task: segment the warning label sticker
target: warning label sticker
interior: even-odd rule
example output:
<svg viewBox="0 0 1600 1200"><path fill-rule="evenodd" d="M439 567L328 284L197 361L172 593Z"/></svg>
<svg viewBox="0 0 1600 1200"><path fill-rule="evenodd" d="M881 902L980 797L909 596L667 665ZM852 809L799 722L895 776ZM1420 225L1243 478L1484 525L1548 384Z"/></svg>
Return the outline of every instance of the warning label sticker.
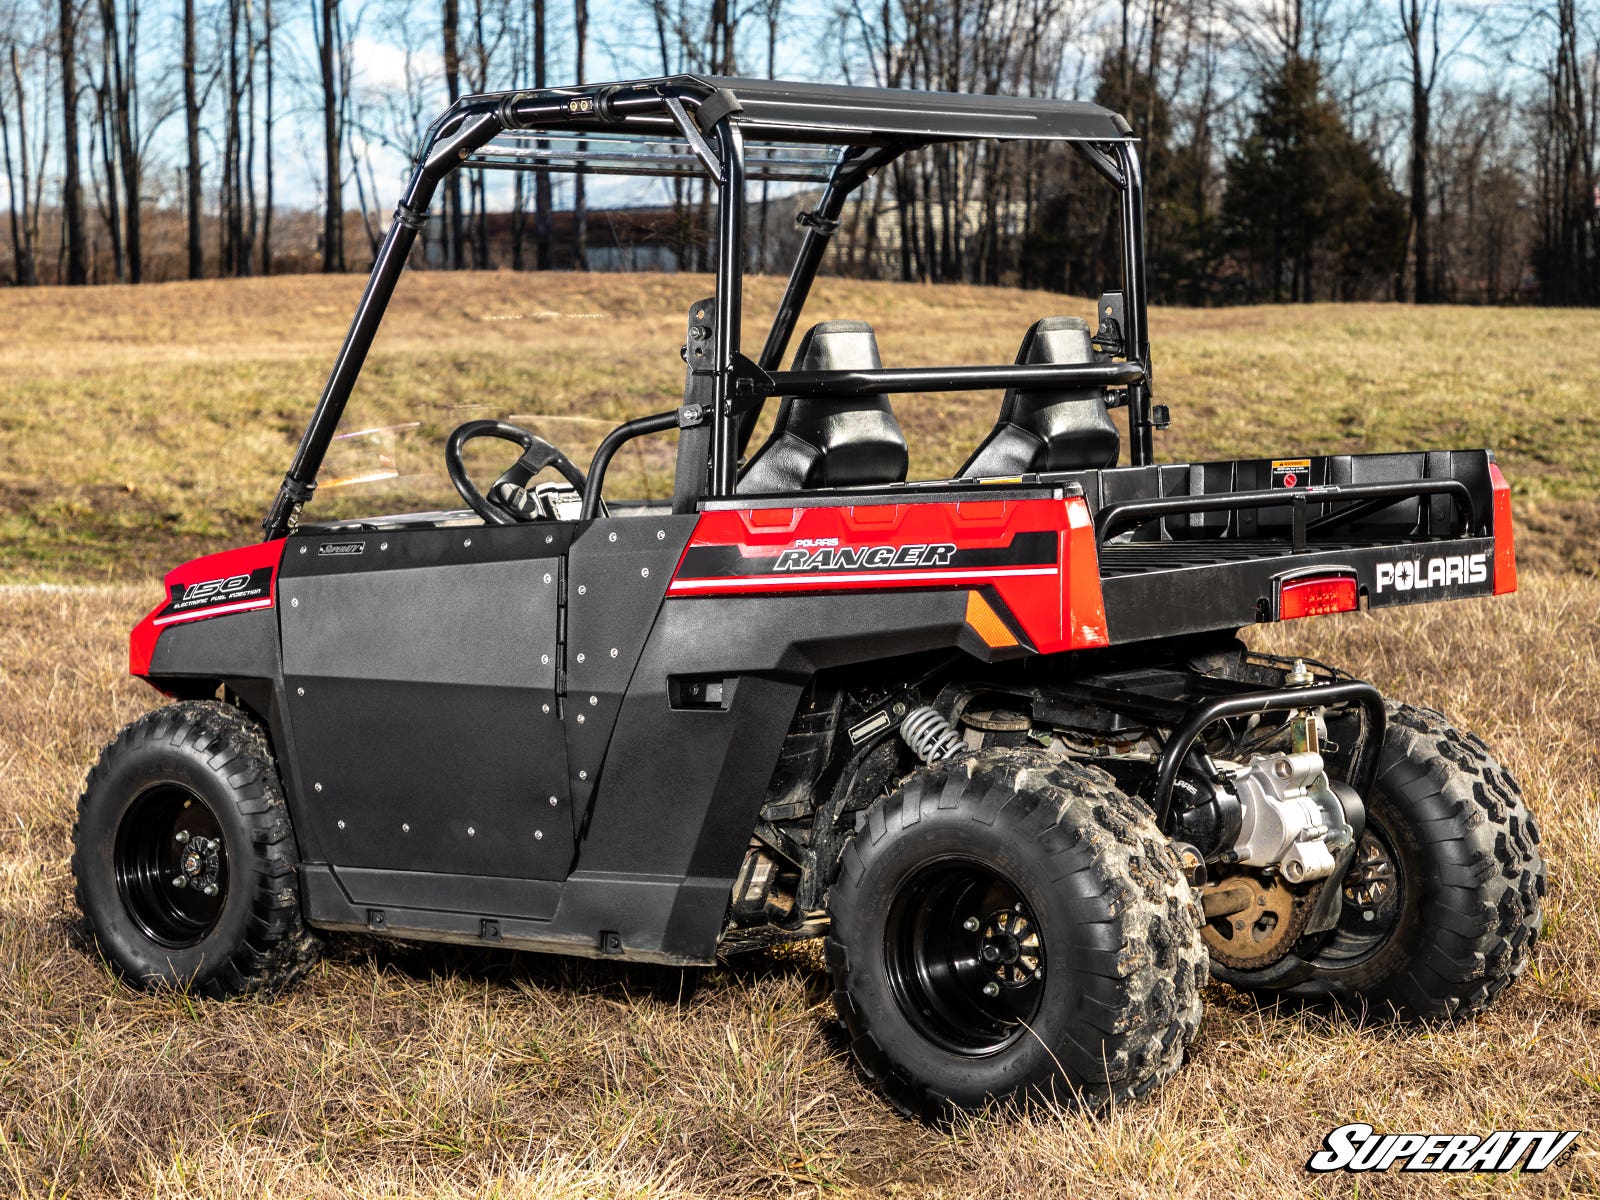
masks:
<svg viewBox="0 0 1600 1200"><path fill-rule="evenodd" d="M1308 488L1310 484L1310 467L1311 463L1309 459L1296 459L1292 460L1273 460L1271 464L1272 470L1272 487L1293 489L1298 488Z"/></svg>

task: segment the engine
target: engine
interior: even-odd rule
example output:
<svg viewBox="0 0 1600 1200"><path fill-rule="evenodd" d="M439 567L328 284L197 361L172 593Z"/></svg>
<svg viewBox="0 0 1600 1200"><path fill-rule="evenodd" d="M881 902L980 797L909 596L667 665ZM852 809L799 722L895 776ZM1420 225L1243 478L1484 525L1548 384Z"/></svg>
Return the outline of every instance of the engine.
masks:
<svg viewBox="0 0 1600 1200"><path fill-rule="evenodd" d="M1355 833L1338 790L1349 791L1329 780L1322 755L1312 750L1253 757L1247 764L1217 762L1218 775L1209 779L1193 771L1180 776L1174 791L1180 808L1176 818L1178 838L1200 848L1209 861L1278 871L1291 884L1311 883L1325 878L1334 872L1337 854L1351 844Z"/></svg>
<svg viewBox="0 0 1600 1200"><path fill-rule="evenodd" d="M1211 778L1194 771L1181 776L1175 789L1177 838L1190 843L1205 861L1209 878L1199 893L1206 925L1202 933L1215 963L1239 970L1259 970L1283 957L1309 928L1326 880L1337 871L1341 855L1355 844L1365 820L1364 806L1353 789L1329 777L1318 745L1315 722L1304 718L1297 725L1294 750L1251 757L1247 763L1219 761Z"/></svg>

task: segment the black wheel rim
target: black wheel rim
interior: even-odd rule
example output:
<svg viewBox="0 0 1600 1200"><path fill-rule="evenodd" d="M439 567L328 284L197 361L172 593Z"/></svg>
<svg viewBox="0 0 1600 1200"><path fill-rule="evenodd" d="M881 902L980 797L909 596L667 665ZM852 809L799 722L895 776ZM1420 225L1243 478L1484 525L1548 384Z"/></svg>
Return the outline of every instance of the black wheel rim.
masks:
<svg viewBox="0 0 1600 1200"><path fill-rule="evenodd" d="M890 987L904 1016L927 1040L956 1055L981 1056L994 1053L1024 1034L1039 1010L1044 989L1045 947L1038 919L1018 887L985 864L965 859L943 859L919 869L901 885L891 901L885 933L885 959Z"/></svg>
<svg viewBox="0 0 1600 1200"><path fill-rule="evenodd" d="M226 900L228 880L226 850L220 825L208 804L189 788L167 783L145 790L129 806L118 829L113 862L118 892L129 915L147 938L164 947L183 949L199 944L215 925Z"/></svg>
<svg viewBox="0 0 1600 1200"><path fill-rule="evenodd" d="M1407 903L1408 883L1403 861L1390 834L1369 810L1367 825L1342 884L1343 891L1340 921L1317 957L1324 966L1343 968L1355 966L1379 952L1397 934Z"/></svg>

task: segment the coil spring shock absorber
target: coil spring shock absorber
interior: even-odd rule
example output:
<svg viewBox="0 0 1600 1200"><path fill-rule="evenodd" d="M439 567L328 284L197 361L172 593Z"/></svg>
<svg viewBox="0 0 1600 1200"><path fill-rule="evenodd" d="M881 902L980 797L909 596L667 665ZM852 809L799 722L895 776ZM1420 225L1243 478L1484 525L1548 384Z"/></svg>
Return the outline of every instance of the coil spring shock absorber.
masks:
<svg viewBox="0 0 1600 1200"><path fill-rule="evenodd" d="M900 726L900 735L921 761L930 766L952 758L966 751L968 747L947 719L931 706L922 706L915 709L904 718Z"/></svg>

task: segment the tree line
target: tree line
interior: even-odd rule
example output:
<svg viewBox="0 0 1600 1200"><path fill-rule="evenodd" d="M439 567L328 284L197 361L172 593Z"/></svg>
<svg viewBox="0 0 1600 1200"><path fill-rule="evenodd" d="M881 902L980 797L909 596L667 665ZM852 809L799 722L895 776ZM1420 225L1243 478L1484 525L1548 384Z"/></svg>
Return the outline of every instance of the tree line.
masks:
<svg viewBox="0 0 1600 1200"><path fill-rule="evenodd" d="M464 93L587 81L678 72L821 77L882 86L1093 99L1125 114L1143 143L1150 283L1158 299L1187 303L1338 300L1600 303L1600 0L1522 0L1490 6L1455 0L622 0L591 12L592 0L303 0L0 0L0 154L7 205L0 278L19 286L362 269L376 250L403 164L438 111ZM926 147L881 171L847 211L827 269L871 277L1023 284L1092 293L1116 274L1115 198L1083 160L1037 144ZM585 179L518 174L505 190L475 171L450 177L421 259L438 268L588 268L597 226L613 236L626 215ZM659 217L632 215L686 269L708 266L706 189L675 179ZM752 269L772 269L793 236L787 219L805 200L761 185L752 189Z"/></svg>

